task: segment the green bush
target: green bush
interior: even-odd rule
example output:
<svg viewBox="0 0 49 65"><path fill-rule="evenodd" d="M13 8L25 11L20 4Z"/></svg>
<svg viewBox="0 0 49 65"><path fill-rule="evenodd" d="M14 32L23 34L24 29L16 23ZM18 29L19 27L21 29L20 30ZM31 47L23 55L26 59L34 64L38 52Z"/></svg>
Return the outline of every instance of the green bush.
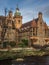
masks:
<svg viewBox="0 0 49 65"><path fill-rule="evenodd" d="M20 43L19 42L18 47L25 47L25 44L24 43Z"/></svg>
<svg viewBox="0 0 49 65"><path fill-rule="evenodd" d="M19 43L18 46L21 47L27 47L28 45L28 40L22 39L22 43Z"/></svg>
<svg viewBox="0 0 49 65"><path fill-rule="evenodd" d="M22 39L22 44L23 42L25 46L28 46L28 40L24 39Z"/></svg>

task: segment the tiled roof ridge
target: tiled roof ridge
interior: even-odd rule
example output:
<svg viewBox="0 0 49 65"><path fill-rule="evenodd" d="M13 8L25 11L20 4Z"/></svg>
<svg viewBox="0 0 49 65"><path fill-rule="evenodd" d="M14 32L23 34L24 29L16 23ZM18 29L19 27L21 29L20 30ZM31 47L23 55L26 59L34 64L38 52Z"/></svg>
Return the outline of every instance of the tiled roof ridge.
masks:
<svg viewBox="0 0 49 65"><path fill-rule="evenodd" d="M32 22L34 20L37 22L38 18L32 20L22 24L22 25Z"/></svg>

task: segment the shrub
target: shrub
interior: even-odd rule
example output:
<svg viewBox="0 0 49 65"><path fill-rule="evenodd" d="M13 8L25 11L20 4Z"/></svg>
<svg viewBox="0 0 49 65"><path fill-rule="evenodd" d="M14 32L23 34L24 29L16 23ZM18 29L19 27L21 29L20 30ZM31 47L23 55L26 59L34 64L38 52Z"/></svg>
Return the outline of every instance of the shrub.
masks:
<svg viewBox="0 0 49 65"><path fill-rule="evenodd" d="M25 46L28 46L28 40L24 39L22 39L22 43L23 42Z"/></svg>
<svg viewBox="0 0 49 65"><path fill-rule="evenodd" d="M24 43L20 43L19 42L18 47L25 47L25 44Z"/></svg>
<svg viewBox="0 0 49 65"><path fill-rule="evenodd" d="M21 47L27 47L28 45L28 40L22 39L22 43L19 43L18 46Z"/></svg>

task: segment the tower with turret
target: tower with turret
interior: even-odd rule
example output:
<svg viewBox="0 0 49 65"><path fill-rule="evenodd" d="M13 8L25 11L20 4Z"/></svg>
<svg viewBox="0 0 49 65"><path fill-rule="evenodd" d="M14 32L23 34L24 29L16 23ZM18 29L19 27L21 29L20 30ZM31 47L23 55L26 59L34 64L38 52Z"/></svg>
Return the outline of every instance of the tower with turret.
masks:
<svg viewBox="0 0 49 65"><path fill-rule="evenodd" d="M42 15L43 15L42 12L39 12L38 15L38 26L37 24L38 28L38 33L37 34L39 35L37 35L39 38L37 43L41 43L41 45L45 44L45 39L44 41L45 34L44 30L45 31L43 18Z"/></svg>
<svg viewBox="0 0 49 65"><path fill-rule="evenodd" d="M22 18L19 8L17 6L14 16L15 26L18 30L22 25Z"/></svg>

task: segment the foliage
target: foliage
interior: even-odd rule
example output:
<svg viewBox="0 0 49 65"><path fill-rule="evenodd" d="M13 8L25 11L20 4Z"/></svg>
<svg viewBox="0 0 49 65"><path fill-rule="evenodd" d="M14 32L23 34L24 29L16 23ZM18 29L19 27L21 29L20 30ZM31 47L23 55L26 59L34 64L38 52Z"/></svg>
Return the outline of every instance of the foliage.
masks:
<svg viewBox="0 0 49 65"><path fill-rule="evenodd" d="M16 46L16 43L14 42L10 42L6 41L8 42L3 42L3 48L5 48L9 46L14 47Z"/></svg>
<svg viewBox="0 0 49 65"><path fill-rule="evenodd" d="M22 42L17 45L20 47L27 47L28 45L28 40L22 39Z"/></svg>
<svg viewBox="0 0 49 65"><path fill-rule="evenodd" d="M4 59L9 58L15 59L21 57L21 58L27 56L38 56L49 55L49 52L47 51L40 50L36 51L38 50L34 51L33 50L33 49L30 50L23 48L20 50L20 48L18 53L18 49L16 52L12 51L12 48L10 52L10 50L6 51L0 51L0 60ZM16 47L16 49L17 49L17 48Z"/></svg>
<svg viewBox="0 0 49 65"><path fill-rule="evenodd" d="M26 39L22 39L22 41L27 47L28 45L28 40Z"/></svg>

